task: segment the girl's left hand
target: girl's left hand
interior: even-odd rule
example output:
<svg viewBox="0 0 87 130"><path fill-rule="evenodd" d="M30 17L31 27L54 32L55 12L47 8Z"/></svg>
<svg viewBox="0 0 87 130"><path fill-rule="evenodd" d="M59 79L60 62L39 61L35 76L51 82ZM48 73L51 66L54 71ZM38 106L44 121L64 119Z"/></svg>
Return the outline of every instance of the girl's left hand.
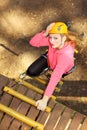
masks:
<svg viewBox="0 0 87 130"><path fill-rule="evenodd" d="M46 108L49 97L45 96L44 95L42 99L37 101L36 103L37 109L38 109L42 111L44 111Z"/></svg>
<svg viewBox="0 0 87 130"><path fill-rule="evenodd" d="M40 111L44 111L46 109L47 103L48 102L45 102L42 98L40 101L39 99L36 103L37 109L42 110Z"/></svg>

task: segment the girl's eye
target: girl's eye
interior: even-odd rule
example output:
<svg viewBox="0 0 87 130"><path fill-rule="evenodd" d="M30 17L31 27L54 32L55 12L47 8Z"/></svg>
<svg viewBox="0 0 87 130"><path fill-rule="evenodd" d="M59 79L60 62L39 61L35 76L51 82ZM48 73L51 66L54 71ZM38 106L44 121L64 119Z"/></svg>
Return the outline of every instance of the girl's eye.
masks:
<svg viewBox="0 0 87 130"><path fill-rule="evenodd" d="M48 38L52 39L56 39L55 40L59 38L56 37L52 37L54 38L50 37Z"/></svg>
<svg viewBox="0 0 87 130"><path fill-rule="evenodd" d="M50 40L51 39L53 38L49 36Z"/></svg>
<svg viewBox="0 0 87 130"><path fill-rule="evenodd" d="M53 38L56 40L59 38L55 37Z"/></svg>

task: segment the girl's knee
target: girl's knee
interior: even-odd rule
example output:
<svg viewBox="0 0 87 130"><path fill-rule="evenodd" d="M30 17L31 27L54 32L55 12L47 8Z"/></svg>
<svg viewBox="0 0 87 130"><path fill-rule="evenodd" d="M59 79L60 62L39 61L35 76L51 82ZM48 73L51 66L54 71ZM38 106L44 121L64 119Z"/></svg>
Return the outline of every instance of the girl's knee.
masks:
<svg viewBox="0 0 87 130"><path fill-rule="evenodd" d="M32 70L29 66L26 72L27 75L31 77L36 76L35 72L33 70L33 68Z"/></svg>

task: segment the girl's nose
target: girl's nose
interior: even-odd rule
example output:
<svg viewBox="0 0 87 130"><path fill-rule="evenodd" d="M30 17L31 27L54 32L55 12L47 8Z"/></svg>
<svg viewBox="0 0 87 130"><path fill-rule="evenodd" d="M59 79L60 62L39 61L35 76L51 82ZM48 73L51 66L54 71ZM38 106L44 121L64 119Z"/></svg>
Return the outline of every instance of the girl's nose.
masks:
<svg viewBox="0 0 87 130"><path fill-rule="evenodd" d="M52 44L54 41L54 39L52 37L51 40Z"/></svg>

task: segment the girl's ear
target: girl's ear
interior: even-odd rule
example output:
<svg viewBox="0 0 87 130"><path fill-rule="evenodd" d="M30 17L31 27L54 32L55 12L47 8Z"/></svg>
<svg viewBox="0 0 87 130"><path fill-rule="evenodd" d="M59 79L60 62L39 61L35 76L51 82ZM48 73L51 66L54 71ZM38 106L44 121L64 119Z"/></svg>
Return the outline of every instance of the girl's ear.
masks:
<svg viewBox="0 0 87 130"><path fill-rule="evenodd" d="M62 39L63 39L63 42L65 42L67 38L65 35L64 35Z"/></svg>
<svg viewBox="0 0 87 130"><path fill-rule="evenodd" d="M60 43L64 44L67 38L65 35L62 37L62 42Z"/></svg>

